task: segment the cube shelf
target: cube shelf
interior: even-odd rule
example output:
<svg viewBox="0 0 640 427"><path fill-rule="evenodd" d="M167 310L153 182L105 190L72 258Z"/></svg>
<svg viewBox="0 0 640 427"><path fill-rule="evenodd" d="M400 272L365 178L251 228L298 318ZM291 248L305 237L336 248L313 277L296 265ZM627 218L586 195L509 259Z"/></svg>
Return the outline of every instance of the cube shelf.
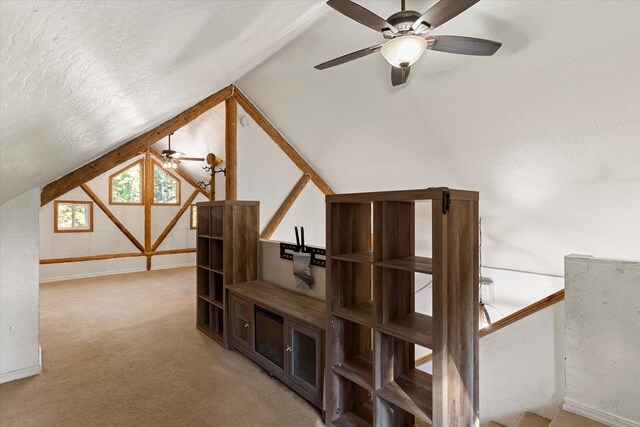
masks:
<svg viewBox="0 0 640 427"><path fill-rule="evenodd" d="M406 411L411 414L420 418L429 423L431 422L432 414L432 376L426 373L414 368L387 384L376 390L376 395Z"/></svg>
<svg viewBox="0 0 640 427"><path fill-rule="evenodd" d="M341 376L334 374L329 374L333 377L332 380L340 390L342 390L344 396L349 396L349 400L343 400L335 410L335 418L333 425L339 427L364 427L373 425L373 396L372 392Z"/></svg>
<svg viewBox="0 0 640 427"><path fill-rule="evenodd" d="M345 307L338 308L333 311L333 314L338 317L362 324L362 325L373 326L373 301L367 301L365 302L356 304Z"/></svg>
<svg viewBox="0 0 640 427"><path fill-rule="evenodd" d="M373 390L373 350L368 350L360 354L353 356L333 367L334 372L352 381L360 386L369 390Z"/></svg>
<svg viewBox="0 0 640 427"><path fill-rule="evenodd" d="M196 257L197 263L196 285L197 289L197 328L208 336L230 349L228 326L225 321L225 310L227 306L226 287L233 284L257 279L257 264L259 249L259 202L243 201L216 201L197 203L198 216Z"/></svg>
<svg viewBox="0 0 640 427"><path fill-rule="evenodd" d="M327 314L329 318L328 344L326 422L328 426L415 426L473 426L478 416L478 192L430 188L423 190L332 195L327 196ZM432 240L432 257L416 255L415 202L430 201L432 228L430 236L420 236L421 240ZM417 312L415 301L415 277L417 273L431 275L433 280L432 317ZM433 363L434 377L415 368L415 345L430 348L434 354ZM444 360L463 368L456 376L447 375L444 369ZM444 400L457 401L457 405L436 405Z"/></svg>

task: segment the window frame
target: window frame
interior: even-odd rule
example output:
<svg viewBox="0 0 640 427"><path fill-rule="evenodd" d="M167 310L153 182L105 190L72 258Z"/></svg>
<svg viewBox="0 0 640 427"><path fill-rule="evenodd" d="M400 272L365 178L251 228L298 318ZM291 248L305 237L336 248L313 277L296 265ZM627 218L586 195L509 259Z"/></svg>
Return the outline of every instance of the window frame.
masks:
<svg viewBox="0 0 640 427"><path fill-rule="evenodd" d="M114 173L109 176L109 205L119 205L140 206L144 205L145 193L145 170L144 159L140 159L120 169ZM140 202L113 202L113 178L123 172L136 166L139 165L140 169L141 177Z"/></svg>
<svg viewBox="0 0 640 427"><path fill-rule="evenodd" d="M197 228L197 223L195 226L193 222L194 214L194 207L196 210L196 222L197 220L197 205L195 204L191 204L190 207L190 230L196 230Z"/></svg>
<svg viewBox="0 0 640 427"><path fill-rule="evenodd" d="M169 169L165 169L161 163L154 159L153 159L151 164L152 170L150 175L152 176L151 189L149 193L153 196L150 204L153 206L182 206L181 199L181 179L173 173ZM159 203L155 202L155 195L154 191L155 187L155 165L157 165L162 171L170 176L177 181L177 195L175 203Z"/></svg>
<svg viewBox="0 0 640 427"><path fill-rule="evenodd" d="M66 233L89 232L94 232L94 201L74 200L54 200L54 233ZM89 228L85 229L75 228L64 228L60 229L58 225L58 208L59 204L66 204L77 205L81 204L85 205L89 205Z"/></svg>

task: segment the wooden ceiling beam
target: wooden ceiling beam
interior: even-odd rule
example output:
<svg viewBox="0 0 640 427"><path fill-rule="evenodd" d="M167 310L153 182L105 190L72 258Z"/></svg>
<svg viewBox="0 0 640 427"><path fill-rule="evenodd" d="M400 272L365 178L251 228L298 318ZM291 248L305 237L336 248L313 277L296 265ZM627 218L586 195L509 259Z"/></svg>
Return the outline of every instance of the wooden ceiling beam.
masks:
<svg viewBox="0 0 640 427"><path fill-rule="evenodd" d="M272 218L260 235L260 239L264 239L269 240L289 210L303 190L308 182L312 177L308 174L304 174L296 184L289 194L285 199Z"/></svg>
<svg viewBox="0 0 640 427"><path fill-rule="evenodd" d="M134 138L85 165L44 186L41 195L41 206L45 205L58 197L88 181L95 178L116 166L134 157L151 145L178 129L188 124L205 112L216 106L231 96L233 86L228 86L203 100L186 110L156 127Z"/></svg>
<svg viewBox="0 0 640 427"><path fill-rule="evenodd" d="M234 97L240 105L253 119L271 138L304 174L310 175L311 179L318 188L326 195L335 193L331 187L327 184L311 166L291 145L286 139L267 119L248 98L244 95L240 89L232 85Z"/></svg>

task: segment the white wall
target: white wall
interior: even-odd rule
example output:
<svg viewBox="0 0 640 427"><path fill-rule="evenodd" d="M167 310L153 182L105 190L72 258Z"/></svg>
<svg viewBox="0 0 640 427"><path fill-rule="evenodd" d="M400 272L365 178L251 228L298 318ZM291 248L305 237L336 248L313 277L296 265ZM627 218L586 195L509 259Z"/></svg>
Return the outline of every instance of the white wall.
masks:
<svg viewBox="0 0 640 427"><path fill-rule="evenodd" d="M38 311L39 297L39 250L38 215L40 204L40 188L34 188L0 206L0 383L36 374L41 372L41 366L39 346L39 315Z"/></svg>
<svg viewBox="0 0 640 427"><path fill-rule="evenodd" d="M311 28L238 81L239 86L337 192L377 191L444 186L478 190L483 227L483 265L549 274L563 275L563 256L573 252L601 254L608 257L629 258L640 251L640 230L636 225L640 210L640 122L637 118L640 107L640 55L636 55L640 39L636 18L640 13L640 2L621 1L589 2L588 8L583 1L482 1L434 32L499 40L504 46L492 57L476 57L428 51L412 69L407 86L391 88L389 66L378 53L322 72L312 68L318 63L382 41L380 35L332 10ZM399 1L359 1L384 17L398 10ZM410 7L425 11L433 2L413 0Z"/></svg>
<svg viewBox="0 0 640 427"><path fill-rule="evenodd" d="M311 272L315 282L312 290L307 289L297 288L293 274L293 261L279 258L279 242L271 240L260 240L260 258L259 275L260 279L264 280L318 299L325 300L326 292L326 268L315 266L311 266Z"/></svg>
<svg viewBox="0 0 640 427"><path fill-rule="evenodd" d="M640 426L640 369L637 361L640 350L640 262L601 259L583 256L569 256L565 258L566 272L566 385L565 408L616 426Z"/></svg>
<svg viewBox="0 0 640 427"><path fill-rule="evenodd" d="M54 233L54 203L50 202L40 209L40 255L42 259L121 253L140 252L137 248L130 242L98 206L94 202L94 231L78 233ZM41 282L100 275L146 270L146 257L141 257L41 265ZM109 176L140 159L139 155L90 181L86 185L99 197L140 243L144 245L144 206L116 205L109 205ZM191 210L187 209L157 250L195 248L195 230L189 230ZM151 212L152 236L152 244L179 210L181 206L152 206ZM152 269L195 265L195 253L157 256L152 257ZM56 200L91 200L81 188L75 188ZM186 181L179 177L181 184L181 205L192 195L194 188ZM199 193L194 202L206 201L206 197Z"/></svg>
<svg viewBox="0 0 640 427"><path fill-rule="evenodd" d="M535 313L521 320L480 339L479 369L480 381L480 418L483 425L492 420L512 427L525 409L549 418L560 408L564 395L564 303L560 302Z"/></svg>

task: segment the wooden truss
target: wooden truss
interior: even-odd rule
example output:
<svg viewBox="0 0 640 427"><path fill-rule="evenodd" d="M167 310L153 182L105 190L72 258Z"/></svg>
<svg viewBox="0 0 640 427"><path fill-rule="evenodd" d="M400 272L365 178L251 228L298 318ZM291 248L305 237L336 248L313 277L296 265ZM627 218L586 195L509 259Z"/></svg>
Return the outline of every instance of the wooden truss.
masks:
<svg viewBox="0 0 640 427"><path fill-rule="evenodd" d="M196 189L193 193L166 227L155 242L151 243L151 206L153 198L153 157L161 158L160 154L150 146L156 142L196 119L200 115L224 102L226 107L225 130L225 157L226 165L225 198L229 200L237 200L237 105L239 104L270 137L301 171L303 175L262 232L260 238L269 239L310 179L325 195L335 194L331 188L275 127L246 96L234 84L224 88L156 127L128 141L91 162L44 186L41 195L41 207L77 187L81 187L116 226L140 252L110 254L67 258L44 259L39 262L45 264L143 256L147 257L147 269L151 269L151 256L158 255L195 252L194 248L161 251L157 249L199 193L211 199L215 190L212 186L211 192L205 191L190 177L179 168L174 171ZM144 243L139 242L87 185L86 183L124 162L130 160L144 151L145 174L144 203Z"/></svg>

